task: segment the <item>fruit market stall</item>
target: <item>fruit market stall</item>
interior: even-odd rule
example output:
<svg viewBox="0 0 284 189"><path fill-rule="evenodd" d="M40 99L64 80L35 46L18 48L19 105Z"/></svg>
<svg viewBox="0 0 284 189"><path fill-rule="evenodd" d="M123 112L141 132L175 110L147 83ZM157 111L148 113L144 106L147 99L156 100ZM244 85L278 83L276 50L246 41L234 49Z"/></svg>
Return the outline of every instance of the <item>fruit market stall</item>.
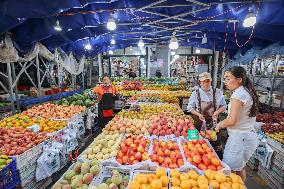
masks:
<svg viewBox="0 0 284 189"><path fill-rule="evenodd" d="M250 160L248 164L251 168L258 171L259 176L265 180L269 186L269 187L274 189L282 187L284 183L283 176L284 172L283 167L284 150L283 148L284 140L283 136L284 128L284 113L279 111L279 109L267 106L269 105L262 104L260 108L260 112L257 116L257 120L260 124L260 127L256 129L258 129L259 139L259 145L255 153Z"/></svg>
<svg viewBox="0 0 284 189"><path fill-rule="evenodd" d="M217 186L245 188L239 176L231 173L229 168L220 160L207 140L203 139L199 134L200 139L187 141L187 135L186 130L195 131L191 117L184 114L177 104L163 103L140 103L133 108L119 112L106 126L102 133L96 137L91 145L79 156L77 160L53 187L54 189L67 187L76 188L121 188L119 189L130 188L136 189L139 187L146 188L151 186L162 189L164 187L174 187L187 188L191 186L199 188L216 188Z"/></svg>

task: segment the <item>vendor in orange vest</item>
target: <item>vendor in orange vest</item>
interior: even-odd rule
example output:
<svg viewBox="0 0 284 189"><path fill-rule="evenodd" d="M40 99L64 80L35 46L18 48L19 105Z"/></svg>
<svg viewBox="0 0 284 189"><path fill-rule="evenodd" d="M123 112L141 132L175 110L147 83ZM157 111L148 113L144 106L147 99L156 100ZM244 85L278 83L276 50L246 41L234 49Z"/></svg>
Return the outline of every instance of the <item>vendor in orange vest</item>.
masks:
<svg viewBox="0 0 284 189"><path fill-rule="evenodd" d="M94 94L95 93L98 94L99 101L98 106L98 124L101 129L113 118L113 105L115 98L117 94L117 89L111 83L109 76L105 75L104 75L102 83L100 86L96 87L92 90Z"/></svg>

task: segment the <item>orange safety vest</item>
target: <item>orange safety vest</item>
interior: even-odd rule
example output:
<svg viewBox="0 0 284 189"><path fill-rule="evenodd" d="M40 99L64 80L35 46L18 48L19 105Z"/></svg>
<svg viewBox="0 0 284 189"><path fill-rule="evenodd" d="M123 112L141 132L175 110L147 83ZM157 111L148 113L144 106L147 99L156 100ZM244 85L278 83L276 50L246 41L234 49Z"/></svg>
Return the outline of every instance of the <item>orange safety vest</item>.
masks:
<svg viewBox="0 0 284 189"><path fill-rule="evenodd" d="M102 86L104 85L99 85L101 86L96 87L92 90L94 94L95 93L99 95L98 96L99 101L100 101L103 95L103 94L108 93L112 93L114 97L116 95L117 91L116 87L112 85L110 86L106 89Z"/></svg>

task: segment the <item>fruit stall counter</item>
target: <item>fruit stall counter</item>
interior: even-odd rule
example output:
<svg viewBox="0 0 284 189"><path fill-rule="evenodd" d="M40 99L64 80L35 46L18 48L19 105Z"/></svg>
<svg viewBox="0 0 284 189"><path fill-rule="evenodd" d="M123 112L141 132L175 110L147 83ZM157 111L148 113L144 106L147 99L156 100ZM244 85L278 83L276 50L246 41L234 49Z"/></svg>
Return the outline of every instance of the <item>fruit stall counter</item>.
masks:
<svg viewBox="0 0 284 189"><path fill-rule="evenodd" d="M121 188L142 187L146 189L152 185L158 189L170 187L189 187L185 184L192 183L196 184L196 188L208 188L217 185L232 186L233 182L229 183L223 171L224 165L215 153L211 146L206 145L205 139L201 139L191 144L182 143L187 134L184 129L191 130L195 130L190 116L185 115L177 104L165 103L138 103L139 108L132 108L119 112L106 126L85 151L78 157L77 161L53 187L54 188ZM91 175L89 172L92 166L92 162L98 163L101 172ZM182 174L171 184L171 179L170 172L175 169L180 170L175 175ZM235 185L244 186L237 175L228 175L234 177ZM219 175L214 177L215 182L210 183L209 175ZM144 175L141 181L135 174L140 174ZM84 177L93 178L92 182ZM129 176L122 185L125 176ZM203 176L206 170L208 177ZM148 178L148 172L153 176ZM74 170L75 164L78 171ZM112 178L116 176L118 180ZM83 167L84 169L83 173L81 172Z"/></svg>

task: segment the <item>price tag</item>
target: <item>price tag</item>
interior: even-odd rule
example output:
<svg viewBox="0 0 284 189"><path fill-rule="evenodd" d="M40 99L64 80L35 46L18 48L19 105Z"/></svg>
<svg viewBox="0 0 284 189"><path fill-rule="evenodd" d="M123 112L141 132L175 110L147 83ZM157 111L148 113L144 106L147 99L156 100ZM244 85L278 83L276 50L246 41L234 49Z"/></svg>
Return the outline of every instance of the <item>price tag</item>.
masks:
<svg viewBox="0 0 284 189"><path fill-rule="evenodd" d="M188 130L188 139L191 140L199 140L199 138L198 131L196 130Z"/></svg>
<svg viewBox="0 0 284 189"><path fill-rule="evenodd" d="M40 130L40 129L39 125L35 124L36 125L33 125L29 127L27 127L27 129L32 131L35 132L39 132Z"/></svg>

